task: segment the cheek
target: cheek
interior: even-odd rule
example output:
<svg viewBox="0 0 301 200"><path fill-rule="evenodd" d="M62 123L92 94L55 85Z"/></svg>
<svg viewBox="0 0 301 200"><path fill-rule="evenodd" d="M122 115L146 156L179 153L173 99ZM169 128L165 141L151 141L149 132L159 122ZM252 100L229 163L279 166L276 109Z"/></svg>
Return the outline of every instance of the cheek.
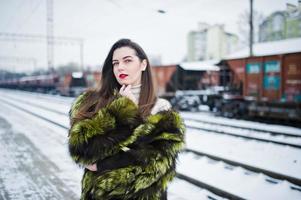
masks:
<svg viewBox="0 0 301 200"><path fill-rule="evenodd" d="M141 72L139 68L135 68L134 70L134 67L131 71L132 77L136 77L134 78L138 77L141 73Z"/></svg>
<svg viewBox="0 0 301 200"><path fill-rule="evenodd" d="M136 70L133 76L132 77L133 82L134 81L141 78L142 74L141 71L137 70L137 72Z"/></svg>
<svg viewBox="0 0 301 200"><path fill-rule="evenodd" d="M140 76L138 75L142 73L142 67L140 65L136 65L136 66L132 68L131 72L134 74L136 75L134 76Z"/></svg>

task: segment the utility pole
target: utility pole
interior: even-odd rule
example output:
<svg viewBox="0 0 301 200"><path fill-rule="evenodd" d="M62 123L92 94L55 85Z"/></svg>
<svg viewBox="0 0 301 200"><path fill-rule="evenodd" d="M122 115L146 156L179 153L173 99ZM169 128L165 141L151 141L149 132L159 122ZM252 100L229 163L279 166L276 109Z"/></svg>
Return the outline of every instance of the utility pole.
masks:
<svg viewBox="0 0 301 200"><path fill-rule="evenodd" d="M81 71L84 71L84 57L83 53L84 49L84 43L83 39L79 39L80 51L80 65Z"/></svg>
<svg viewBox="0 0 301 200"><path fill-rule="evenodd" d="M47 42L47 56L48 66L48 70L53 70L54 68L54 33L53 28L54 30L53 15L53 0L47 0ZM84 69L84 57L83 53L84 49L84 44L83 39L79 39L78 41L80 48L80 65L82 72Z"/></svg>
<svg viewBox="0 0 301 200"><path fill-rule="evenodd" d="M54 57L53 40L53 4L53 0L47 0L46 4L47 16L47 57L48 69L49 71L54 69Z"/></svg>
<svg viewBox="0 0 301 200"><path fill-rule="evenodd" d="M249 47L250 53L249 53L250 55L248 56L252 57L253 55L253 36L254 38L253 33L253 0L250 0L250 18L249 16L250 30Z"/></svg>

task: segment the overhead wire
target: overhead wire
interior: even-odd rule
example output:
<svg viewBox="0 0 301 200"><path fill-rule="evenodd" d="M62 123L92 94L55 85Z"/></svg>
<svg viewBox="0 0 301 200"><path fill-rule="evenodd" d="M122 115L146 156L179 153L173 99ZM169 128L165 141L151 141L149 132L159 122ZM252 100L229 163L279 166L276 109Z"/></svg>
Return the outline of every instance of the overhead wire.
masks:
<svg viewBox="0 0 301 200"><path fill-rule="evenodd" d="M40 6L42 2L42 0L38 0L38 1L35 6L34 6L30 12L24 20L18 25L20 26L17 26L19 31L22 30L22 29L24 26L30 19L35 13L36 11Z"/></svg>
<svg viewBox="0 0 301 200"><path fill-rule="evenodd" d="M4 30L7 30L12 23L14 18L18 15L16 14L20 12L13 12L13 15L9 16L11 17L9 18L4 26ZM20 4L15 8L15 11L17 11L27 3L25 0L22 0Z"/></svg>

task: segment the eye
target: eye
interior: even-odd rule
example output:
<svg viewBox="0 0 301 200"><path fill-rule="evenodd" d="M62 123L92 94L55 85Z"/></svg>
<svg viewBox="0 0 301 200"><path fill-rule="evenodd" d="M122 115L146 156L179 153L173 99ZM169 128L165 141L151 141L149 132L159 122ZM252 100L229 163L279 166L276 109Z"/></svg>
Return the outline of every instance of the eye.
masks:
<svg viewBox="0 0 301 200"><path fill-rule="evenodd" d="M126 63L131 62L131 60L127 59L129 60L125 60Z"/></svg>
<svg viewBox="0 0 301 200"><path fill-rule="evenodd" d="M119 65L117 64L119 63L115 62L111 64L114 66Z"/></svg>

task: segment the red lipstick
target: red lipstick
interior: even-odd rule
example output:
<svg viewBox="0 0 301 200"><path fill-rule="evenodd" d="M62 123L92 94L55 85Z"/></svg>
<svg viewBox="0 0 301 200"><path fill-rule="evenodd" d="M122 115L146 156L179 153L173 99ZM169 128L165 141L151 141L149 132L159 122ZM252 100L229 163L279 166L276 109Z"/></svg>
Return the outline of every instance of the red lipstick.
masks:
<svg viewBox="0 0 301 200"><path fill-rule="evenodd" d="M121 74L120 73L119 78L123 79L127 77L129 75L125 74Z"/></svg>

